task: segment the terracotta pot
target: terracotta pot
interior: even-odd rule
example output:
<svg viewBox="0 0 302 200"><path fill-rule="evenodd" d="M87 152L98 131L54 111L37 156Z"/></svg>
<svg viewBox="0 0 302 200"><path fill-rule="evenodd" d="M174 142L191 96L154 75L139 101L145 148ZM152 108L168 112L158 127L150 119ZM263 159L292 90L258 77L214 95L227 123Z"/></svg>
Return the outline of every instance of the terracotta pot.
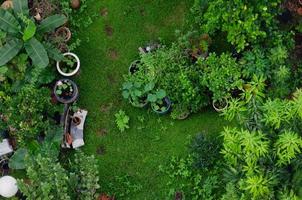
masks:
<svg viewBox="0 0 302 200"><path fill-rule="evenodd" d="M113 197L111 197L105 194L101 194L100 196L99 194L98 200L115 200L115 198Z"/></svg>
<svg viewBox="0 0 302 200"><path fill-rule="evenodd" d="M79 117L74 117L73 116L72 121L74 124L75 125L77 126L78 125L81 123L81 118Z"/></svg>
<svg viewBox="0 0 302 200"><path fill-rule="evenodd" d="M7 9L13 8L13 2L10 0L6 0L8 1L4 1L1 6L1 8L2 8L6 10Z"/></svg>
<svg viewBox="0 0 302 200"><path fill-rule="evenodd" d="M81 4L80 0L71 0L71 2L70 3L72 8L75 9L79 9L80 8L80 4Z"/></svg>
<svg viewBox="0 0 302 200"><path fill-rule="evenodd" d="M58 28L55 33L57 35L55 36L62 37L64 41L64 42L68 42L71 38L71 34L72 36L70 29L66 27L63 26L63 27Z"/></svg>
<svg viewBox="0 0 302 200"><path fill-rule="evenodd" d="M302 13L302 7L301 7L297 9L297 12L301 17Z"/></svg>

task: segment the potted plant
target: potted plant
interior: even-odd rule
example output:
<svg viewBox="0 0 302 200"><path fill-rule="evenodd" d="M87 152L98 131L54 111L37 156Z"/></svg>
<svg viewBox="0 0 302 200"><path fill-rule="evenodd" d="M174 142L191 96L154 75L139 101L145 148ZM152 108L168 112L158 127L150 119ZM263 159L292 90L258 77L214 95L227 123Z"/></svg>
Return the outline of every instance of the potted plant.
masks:
<svg viewBox="0 0 302 200"><path fill-rule="evenodd" d="M77 74L80 68L80 61L77 55L73 53L69 52L63 54L64 57L62 61L57 61L57 69L60 74L64 76L69 77L74 75Z"/></svg>
<svg viewBox="0 0 302 200"><path fill-rule="evenodd" d="M130 75L137 73L135 72L139 71L139 68L141 64L141 61L140 60L137 60L133 61L130 65L129 70L129 74L132 74Z"/></svg>
<svg viewBox="0 0 302 200"><path fill-rule="evenodd" d="M71 34L72 36L70 29L67 27L63 26L59 28L58 28L55 33L56 36L60 38L63 38L61 39L65 42L68 42L71 38Z"/></svg>
<svg viewBox="0 0 302 200"><path fill-rule="evenodd" d="M200 35L198 32L194 31L189 33L183 37L184 42L183 40L181 43L183 43L188 52L190 57L195 61L200 57L205 58L208 56L209 45L211 44L211 39L208 34L204 34Z"/></svg>
<svg viewBox="0 0 302 200"><path fill-rule="evenodd" d="M228 107L228 103L227 98L221 98L223 99L213 100L212 105L214 109L218 112L222 112L224 110Z"/></svg>
<svg viewBox="0 0 302 200"><path fill-rule="evenodd" d="M129 100L129 101L134 107L138 107L141 108L146 107L148 103L147 98L147 93L151 91L154 87L154 83L148 83L148 84L144 86L141 82L137 81L133 82L125 82L123 85L123 90L122 94L124 98Z"/></svg>
<svg viewBox="0 0 302 200"><path fill-rule="evenodd" d="M190 111L185 107L179 104L177 105L174 104L173 109L171 115L171 116L173 119L182 120L186 119L190 115Z"/></svg>
<svg viewBox="0 0 302 200"><path fill-rule="evenodd" d="M171 108L171 102L167 96L165 91L161 89L153 93L148 94L147 100L151 103L151 107L154 112L160 114L165 114L169 112Z"/></svg>
<svg viewBox="0 0 302 200"><path fill-rule="evenodd" d="M77 85L72 81L69 79L62 79L58 81L57 81L54 88L54 92L55 96L59 102L66 104L72 103L73 102L77 99L79 94L78 91Z"/></svg>
<svg viewBox="0 0 302 200"><path fill-rule="evenodd" d="M81 124L81 118L77 116L73 116L75 117L72 117L72 121L75 126L77 126Z"/></svg>

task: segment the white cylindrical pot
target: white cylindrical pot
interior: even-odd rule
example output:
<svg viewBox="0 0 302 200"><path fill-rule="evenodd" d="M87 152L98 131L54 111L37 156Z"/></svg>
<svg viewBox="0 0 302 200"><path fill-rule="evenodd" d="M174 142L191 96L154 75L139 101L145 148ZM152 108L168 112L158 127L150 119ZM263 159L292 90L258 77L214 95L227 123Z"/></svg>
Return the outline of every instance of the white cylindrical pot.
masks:
<svg viewBox="0 0 302 200"><path fill-rule="evenodd" d="M60 61L57 61L56 66L58 71L62 76L69 77L74 75L77 74L80 68L80 61L79 57L76 54L69 52L63 54L64 58L66 56L71 56L75 58L77 63L76 69L72 72L70 73L66 73L61 70L60 65Z"/></svg>
<svg viewBox="0 0 302 200"><path fill-rule="evenodd" d="M0 178L0 195L4 197L9 198L15 196L18 191L17 183L16 179L10 176L4 176Z"/></svg>

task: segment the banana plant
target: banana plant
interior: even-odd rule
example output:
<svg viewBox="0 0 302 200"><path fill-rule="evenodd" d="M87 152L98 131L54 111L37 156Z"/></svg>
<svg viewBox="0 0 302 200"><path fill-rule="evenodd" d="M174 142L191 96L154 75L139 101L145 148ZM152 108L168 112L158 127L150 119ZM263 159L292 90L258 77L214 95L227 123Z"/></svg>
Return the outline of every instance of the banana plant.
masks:
<svg viewBox="0 0 302 200"><path fill-rule="evenodd" d="M36 24L33 18L29 16L28 1L26 0L13 0L13 10L5 10L0 8L0 29L6 33L6 41L4 45L0 47L0 66L3 66L16 56L19 52L25 49L26 52L32 61L32 64L35 66L45 68L49 63L49 57L55 60L59 60L63 57L58 50L52 47L49 43L45 42L41 42L44 34L50 32L58 27L62 26L67 20L65 16L56 14L45 19L39 24Z"/></svg>

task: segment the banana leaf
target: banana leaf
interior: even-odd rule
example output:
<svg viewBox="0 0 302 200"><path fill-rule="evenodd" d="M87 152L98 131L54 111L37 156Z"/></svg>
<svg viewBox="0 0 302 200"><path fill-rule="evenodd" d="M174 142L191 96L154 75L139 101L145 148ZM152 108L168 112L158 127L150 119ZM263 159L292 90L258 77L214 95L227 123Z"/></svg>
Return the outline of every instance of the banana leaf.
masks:
<svg viewBox="0 0 302 200"><path fill-rule="evenodd" d="M21 13L20 14L28 16L29 14L28 4L28 0L13 0L13 8L15 13L17 14Z"/></svg>
<svg viewBox="0 0 302 200"><path fill-rule="evenodd" d="M20 32L20 25L15 17L9 12L3 9L0 9L0 29L4 31L9 33L16 34Z"/></svg>
<svg viewBox="0 0 302 200"><path fill-rule="evenodd" d="M22 41L17 39L13 39L13 40L8 41L5 45L0 48L0 66L4 65L17 55L22 48L23 47L23 43Z"/></svg>
<svg viewBox="0 0 302 200"><path fill-rule="evenodd" d="M34 66L40 67L44 68L48 66L49 62L48 54L47 53L44 47L37 39L33 37L24 44L26 52L28 54L32 61Z"/></svg>
<svg viewBox="0 0 302 200"><path fill-rule="evenodd" d="M25 158L27 154L28 156L28 152L27 149L21 148L19 148L10 159L9 163L9 167L13 169L25 169L26 165L25 162Z"/></svg>
<svg viewBox="0 0 302 200"><path fill-rule="evenodd" d="M43 43L44 46L49 56L49 58L50 58L56 61L60 61L63 60L64 56L63 55L59 50L49 43Z"/></svg>
<svg viewBox="0 0 302 200"><path fill-rule="evenodd" d="M34 22L32 21L30 21L24 31L23 36L23 41L26 41L30 39L35 35L36 31L36 26Z"/></svg>
<svg viewBox="0 0 302 200"><path fill-rule="evenodd" d="M40 33L44 33L49 32L63 25L67 20L66 16L57 14L57 15L50 16L43 20L38 28L38 30Z"/></svg>

